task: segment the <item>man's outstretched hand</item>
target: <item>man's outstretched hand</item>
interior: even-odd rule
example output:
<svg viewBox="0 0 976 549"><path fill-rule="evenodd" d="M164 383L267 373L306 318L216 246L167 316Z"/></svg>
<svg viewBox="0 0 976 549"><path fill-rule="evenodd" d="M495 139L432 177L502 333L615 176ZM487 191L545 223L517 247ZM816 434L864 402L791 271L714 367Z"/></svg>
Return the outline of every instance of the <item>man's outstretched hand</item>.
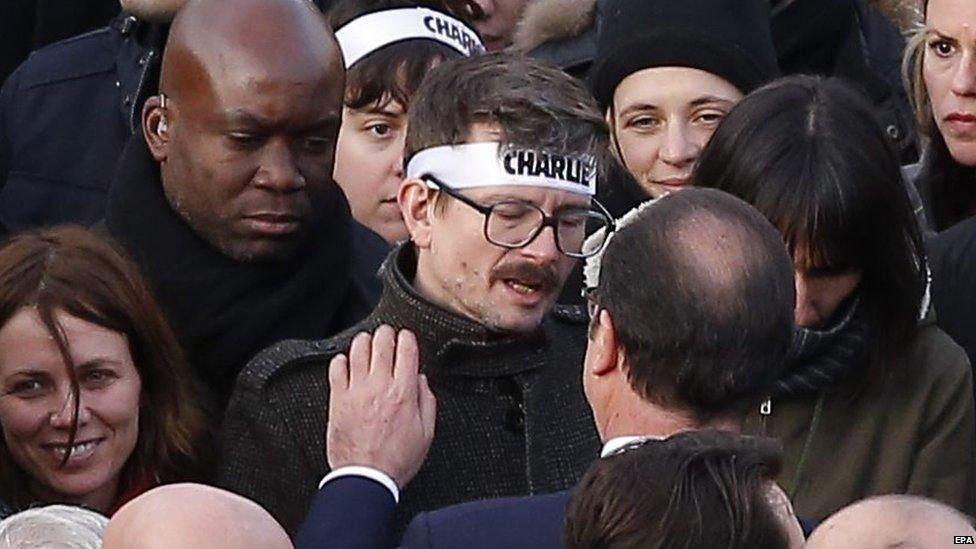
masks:
<svg viewBox="0 0 976 549"><path fill-rule="evenodd" d="M372 334L360 333L353 339L348 355L336 355L329 366L330 400L326 438L326 456L331 469L353 465L372 467L386 473L402 488L415 476L423 462L433 438L436 415L436 401L425 376L419 373L419 351L415 336L410 331L402 330L398 333L390 326L382 325Z"/></svg>

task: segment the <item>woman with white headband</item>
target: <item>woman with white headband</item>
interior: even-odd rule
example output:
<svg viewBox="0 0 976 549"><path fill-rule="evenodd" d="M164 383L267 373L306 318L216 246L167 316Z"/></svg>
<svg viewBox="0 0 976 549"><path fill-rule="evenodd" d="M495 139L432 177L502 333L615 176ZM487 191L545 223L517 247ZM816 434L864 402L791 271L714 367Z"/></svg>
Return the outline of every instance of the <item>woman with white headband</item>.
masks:
<svg viewBox="0 0 976 549"><path fill-rule="evenodd" d="M461 21L443 12L419 7L417 2L406 0L349 0L338 2L328 13L342 50L347 70L343 119L336 151L334 177L348 198L354 218L391 244L406 238L407 232L395 198L403 177L403 151L407 125L407 111L412 95L430 69L443 61L482 52L484 48L476 32Z"/></svg>

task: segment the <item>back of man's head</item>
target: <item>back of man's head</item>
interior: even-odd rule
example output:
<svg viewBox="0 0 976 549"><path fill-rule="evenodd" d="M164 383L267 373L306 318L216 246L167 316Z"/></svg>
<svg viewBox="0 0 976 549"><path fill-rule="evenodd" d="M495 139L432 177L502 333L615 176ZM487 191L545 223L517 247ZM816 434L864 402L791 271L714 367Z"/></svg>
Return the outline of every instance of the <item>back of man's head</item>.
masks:
<svg viewBox="0 0 976 549"><path fill-rule="evenodd" d="M614 455L597 460L582 479L567 508L566 547L573 549L672 548L781 549L802 538L794 515L773 480L780 467L779 450L770 440L740 436L720 431L698 430L680 433L663 440L648 440Z"/></svg>
<svg viewBox="0 0 976 549"><path fill-rule="evenodd" d="M102 545L101 541L108 519L96 512L79 507L64 505L49 505L23 511L8 517L0 522L0 549L99 549Z"/></svg>
<svg viewBox="0 0 976 549"><path fill-rule="evenodd" d="M972 519L946 505L936 501L916 496L904 495L885 495L871 498L857 502L837 512L821 524L810 537L807 547L811 549L873 549L896 548L929 549L951 546L957 536L965 538L971 544L976 537Z"/></svg>
<svg viewBox="0 0 976 549"><path fill-rule="evenodd" d="M751 206L732 195L709 189L691 189L663 197L639 213L634 221L617 231L602 256L598 287L591 296L599 306L609 312L626 360L628 378L635 392L657 404L680 409L702 422L715 417L741 414L743 407L757 402L777 376L790 345L793 328L794 287L792 262L777 230Z"/></svg>
<svg viewBox="0 0 976 549"><path fill-rule="evenodd" d="M121 508L112 518L105 532L103 549L248 549L260 547L266 549L292 549L291 542L282 527L259 505L238 495L209 486L194 484L174 484L155 488L136 498Z"/></svg>

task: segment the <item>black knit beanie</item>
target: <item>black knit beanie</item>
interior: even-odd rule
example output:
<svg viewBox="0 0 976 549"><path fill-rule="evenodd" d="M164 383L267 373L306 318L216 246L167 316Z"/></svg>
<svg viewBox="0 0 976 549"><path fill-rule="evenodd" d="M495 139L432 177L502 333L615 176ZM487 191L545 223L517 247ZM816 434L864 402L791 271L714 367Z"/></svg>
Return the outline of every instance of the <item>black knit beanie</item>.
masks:
<svg viewBox="0 0 976 549"><path fill-rule="evenodd" d="M602 109L608 108L618 84L630 74L647 68L673 66L697 68L719 76L746 93L778 75L777 58L771 35L769 0L611 0L602 6L596 56L589 77L591 89Z"/></svg>

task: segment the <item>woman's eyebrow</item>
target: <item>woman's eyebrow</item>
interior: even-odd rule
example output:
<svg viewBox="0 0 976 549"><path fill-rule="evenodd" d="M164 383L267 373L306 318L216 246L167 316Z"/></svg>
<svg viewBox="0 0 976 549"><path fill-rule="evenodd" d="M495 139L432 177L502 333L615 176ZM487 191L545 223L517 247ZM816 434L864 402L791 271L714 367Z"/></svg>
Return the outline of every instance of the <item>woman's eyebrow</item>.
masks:
<svg viewBox="0 0 976 549"><path fill-rule="evenodd" d="M958 43L957 39L938 30L930 27L925 30L926 37L935 36L945 41L953 43Z"/></svg>
<svg viewBox="0 0 976 549"><path fill-rule="evenodd" d="M94 357L79 364L74 367L78 370L88 369L101 366L112 365L116 366L121 365L121 362L115 359L107 357Z"/></svg>
<svg viewBox="0 0 976 549"><path fill-rule="evenodd" d="M47 371L39 368L29 366L23 368L14 370L8 377L20 376L27 377L38 377L47 375Z"/></svg>

